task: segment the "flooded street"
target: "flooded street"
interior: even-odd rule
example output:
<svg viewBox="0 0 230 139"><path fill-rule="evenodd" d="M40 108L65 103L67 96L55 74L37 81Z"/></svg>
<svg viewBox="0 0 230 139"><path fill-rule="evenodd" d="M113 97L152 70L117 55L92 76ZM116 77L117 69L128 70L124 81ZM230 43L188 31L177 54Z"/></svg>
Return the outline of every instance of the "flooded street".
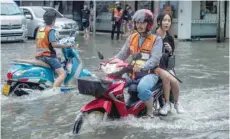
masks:
<svg viewBox="0 0 230 139"><path fill-rule="evenodd" d="M46 91L41 94L41 92L36 92L32 95L19 98L9 98L1 95L1 135L2 139L69 139L136 139L148 139L152 138L161 139L195 139L199 138L218 139L229 139L229 42L217 44L213 39L208 41L184 42L176 42L176 72L178 76L183 82L181 85L181 95L180 99L186 113L177 115L174 109L170 115L166 117L157 117L150 120L139 119L132 117L128 117L124 120L108 121L102 124L102 126L95 125L89 128L97 130L94 132L87 132L78 136L73 136L72 131L75 119L81 107L92 99L92 97L84 96L74 92L63 94ZM111 41L109 35L97 35L95 39L91 38L87 43L81 36L79 39L81 57L84 63L84 67L97 74L99 61L97 55L97 51L101 51L104 55L105 59L109 58L116 54L120 49L125 40L115 41ZM34 57L35 49L35 45L33 40L29 40L25 43L5 43L1 44L1 83L3 84L7 71L10 67L10 63L13 59L22 58L30 58Z"/></svg>

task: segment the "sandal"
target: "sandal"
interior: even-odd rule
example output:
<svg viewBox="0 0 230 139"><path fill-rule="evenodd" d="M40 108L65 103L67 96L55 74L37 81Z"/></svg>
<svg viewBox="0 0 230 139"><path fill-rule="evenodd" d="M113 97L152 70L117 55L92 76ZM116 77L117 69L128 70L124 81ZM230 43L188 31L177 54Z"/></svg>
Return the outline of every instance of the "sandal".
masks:
<svg viewBox="0 0 230 139"><path fill-rule="evenodd" d="M149 119L147 118L153 119L154 118L153 114L151 115L145 114L147 115L141 117L144 119Z"/></svg>

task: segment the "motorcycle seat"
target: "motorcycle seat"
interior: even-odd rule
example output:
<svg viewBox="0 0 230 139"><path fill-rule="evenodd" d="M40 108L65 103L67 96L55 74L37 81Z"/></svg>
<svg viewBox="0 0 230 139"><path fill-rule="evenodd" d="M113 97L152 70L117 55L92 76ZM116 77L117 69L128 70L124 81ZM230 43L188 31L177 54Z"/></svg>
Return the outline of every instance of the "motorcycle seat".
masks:
<svg viewBox="0 0 230 139"><path fill-rule="evenodd" d="M26 63L38 66L41 66L47 68L51 68L48 64L40 60L33 59L29 60L31 59L18 59L14 60L14 62L21 63Z"/></svg>

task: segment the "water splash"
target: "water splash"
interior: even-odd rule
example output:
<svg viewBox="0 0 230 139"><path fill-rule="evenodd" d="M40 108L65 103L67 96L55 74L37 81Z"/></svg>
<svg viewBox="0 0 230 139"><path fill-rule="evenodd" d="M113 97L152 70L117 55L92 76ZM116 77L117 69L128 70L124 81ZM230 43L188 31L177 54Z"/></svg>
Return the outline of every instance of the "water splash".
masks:
<svg viewBox="0 0 230 139"><path fill-rule="evenodd" d="M60 91L60 88L49 88L51 89L42 90L44 91L36 90L28 90L30 94L28 95L17 97L19 96L10 96L12 97L2 95L1 93L1 97L0 95L1 99L2 105L11 103L22 102L34 101L35 100L46 98L60 94L64 94L62 93L64 92ZM75 90L71 90L73 91L69 91L68 93L75 92L77 91Z"/></svg>

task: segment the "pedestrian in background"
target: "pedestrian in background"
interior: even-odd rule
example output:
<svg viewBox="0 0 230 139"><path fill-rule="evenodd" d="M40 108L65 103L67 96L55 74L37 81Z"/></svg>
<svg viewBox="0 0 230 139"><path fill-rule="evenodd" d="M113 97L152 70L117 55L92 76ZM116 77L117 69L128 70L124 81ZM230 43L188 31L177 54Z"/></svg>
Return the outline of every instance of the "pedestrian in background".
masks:
<svg viewBox="0 0 230 139"><path fill-rule="evenodd" d="M128 20L129 16L129 12L128 14L129 10L128 12L130 6L126 4L125 7L123 14L123 18L122 16L123 22L123 32L124 36L127 36L128 35L127 28Z"/></svg>
<svg viewBox="0 0 230 139"><path fill-rule="evenodd" d="M117 29L117 40L119 40L120 30L120 29L122 22L123 11L121 7L120 2L117 1L116 4L116 8L114 8L112 12L112 17L111 19L112 23L112 27L111 38L113 41L114 37L115 29Z"/></svg>
<svg viewBox="0 0 230 139"><path fill-rule="evenodd" d="M88 38L89 36L89 24L90 10L89 11L88 6L86 2L84 5L84 9L81 10L82 14L82 23L84 31L84 38Z"/></svg>
<svg viewBox="0 0 230 139"><path fill-rule="evenodd" d="M135 12L133 11L131 6L129 6L128 9L128 14L127 12L128 16L128 24L127 22L128 35L132 35L130 34L134 33L134 24L132 20L132 18Z"/></svg>
<svg viewBox="0 0 230 139"><path fill-rule="evenodd" d="M90 21L89 19L90 23L90 29L88 30L93 31L93 27L94 15L94 9L93 5L90 5Z"/></svg>

